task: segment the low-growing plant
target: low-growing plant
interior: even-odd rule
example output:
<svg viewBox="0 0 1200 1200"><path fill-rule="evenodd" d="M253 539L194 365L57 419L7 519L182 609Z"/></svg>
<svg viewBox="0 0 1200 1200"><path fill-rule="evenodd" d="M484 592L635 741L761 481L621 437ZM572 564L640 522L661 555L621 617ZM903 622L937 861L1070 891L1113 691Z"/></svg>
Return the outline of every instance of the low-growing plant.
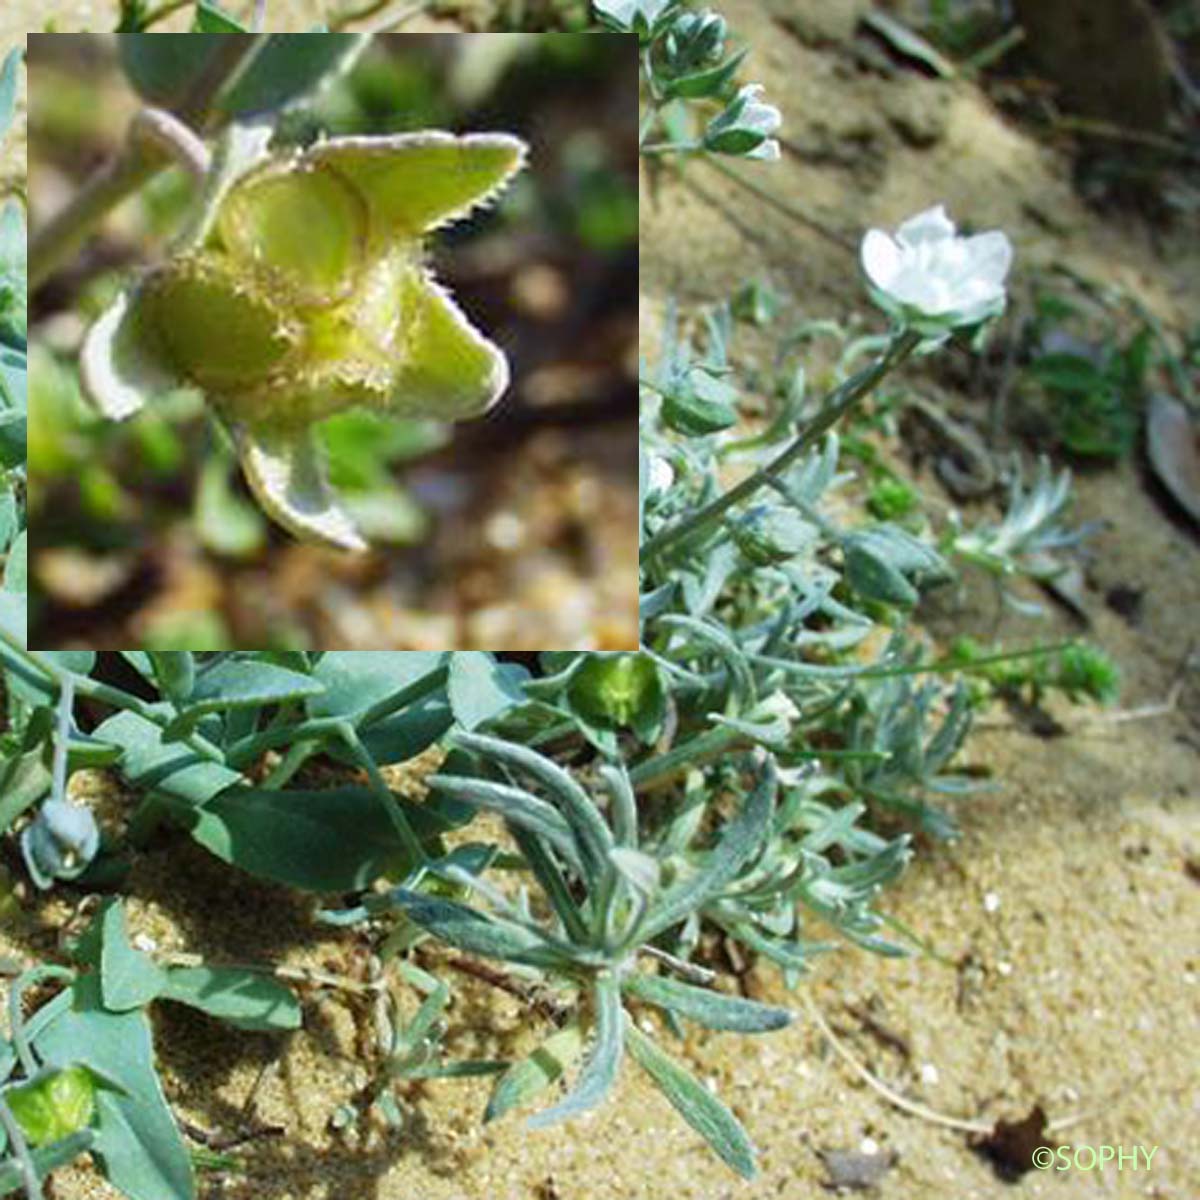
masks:
<svg viewBox="0 0 1200 1200"><path fill-rule="evenodd" d="M26 248L24 211L17 199L5 198L0 214L0 563L3 569L0 602L6 618L24 640L26 601L26 430L27 418L26 379L27 375ZM22 55L18 49L8 52L0 69L0 139L12 123L16 103L18 76Z"/></svg>

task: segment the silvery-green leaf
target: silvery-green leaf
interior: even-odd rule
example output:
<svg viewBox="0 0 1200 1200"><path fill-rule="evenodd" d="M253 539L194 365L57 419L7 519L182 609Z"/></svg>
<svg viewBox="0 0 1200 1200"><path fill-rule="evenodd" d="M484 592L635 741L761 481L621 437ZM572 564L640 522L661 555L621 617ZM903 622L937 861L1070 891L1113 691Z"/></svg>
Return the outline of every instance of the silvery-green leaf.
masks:
<svg viewBox="0 0 1200 1200"><path fill-rule="evenodd" d="M627 1018L625 1033L631 1056L647 1073L680 1115L703 1136L713 1150L743 1178L752 1178L756 1172L754 1148L743 1128L730 1111L697 1080L662 1051Z"/></svg>
<svg viewBox="0 0 1200 1200"><path fill-rule="evenodd" d="M6 57L0 71L0 133L4 132L11 122L16 102L18 72L23 52L19 49L12 49Z"/></svg>
<svg viewBox="0 0 1200 1200"><path fill-rule="evenodd" d="M379 237L415 236L444 223L466 215L473 209L488 202L523 165L527 146L519 139L503 132L457 136L436 130L382 137L351 137L331 139L315 146L305 157L313 163L328 164L351 182L367 201L373 230Z"/></svg>
<svg viewBox="0 0 1200 1200"><path fill-rule="evenodd" d="M247 480L263 508L278 522L301 538L318 541L342 550L366 550L366 545L347 513L339 506L329 484L310 430L262 426L234 428L239 455Z"/></svg>
<svg viewBox="0 0 1200 1200"><path fill-rule="evenodd" d="M632 973L623 980L623 988L638 998L678 1013L710 1028L751 1033L776 1030L784 1027L792 1020L792 1013L787 1009L748 1000L688 984L666 977Z"/></svg>
<svg viewBox="0 0 1200 1200"><path fill-rule="evenodd" d="M777 782L774 758L767 756L760 763L761 777L738 814L722 831L719 841L696 872L663 892L652 908L641 933L644 941L684 919L714 896L735 877L740 869L757 851L769 829L773 811Z"/></svg>
<svg viewBox="0 0 1200 1200"><path fill-rule="evenodd" d="M162 992L166 981L166 973L146 954L133 948L128 941L123 906L117 899L107 905L101 919L101 947L100 974L103 1002L106 1009L113 1012L122 1012L143 1007Z"/></svg>
<svg viewBox="0 0 1200 1200"><path fill-rule="evenodd" d="M582 1054L584 1043L583 1032L577 1020L572 1022L548 1038L527 1057L513 1064L496 1082L486 1107L483 1120L487 1122L500 1118L512 1109L526 1102L560 1077Z"/></svg>
<svg viewBox="0 0 1200 1200"><path fill-rule="evenodd" d="M593 1045L573 1089L561 1102L531 1117L527 1123L530 1128L542 1128L559 1121L573 1118L594 1107L604 1100L614 1086L621 1061L626 1023L621 1001L619 981L610 972L602 972L596 977L592 990L595 1024Z"/></svg>

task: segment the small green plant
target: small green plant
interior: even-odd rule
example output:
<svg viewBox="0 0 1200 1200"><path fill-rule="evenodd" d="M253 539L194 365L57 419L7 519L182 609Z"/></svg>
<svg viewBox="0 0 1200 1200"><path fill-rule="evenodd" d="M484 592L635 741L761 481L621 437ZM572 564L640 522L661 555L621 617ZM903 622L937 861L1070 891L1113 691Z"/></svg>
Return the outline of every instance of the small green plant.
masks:
<svg viewBox="0 0 1200 1200"><path fill-rule="evenodd" d="M6 621L25 639L26 609L26 486L27 364L26 245L24 212L18 200L6 199L0 214L0 567L2 574L0 601ZM0 139L8 129L14 116L18 78L22 54L18 49L8 52L0 69Z"/></svg>

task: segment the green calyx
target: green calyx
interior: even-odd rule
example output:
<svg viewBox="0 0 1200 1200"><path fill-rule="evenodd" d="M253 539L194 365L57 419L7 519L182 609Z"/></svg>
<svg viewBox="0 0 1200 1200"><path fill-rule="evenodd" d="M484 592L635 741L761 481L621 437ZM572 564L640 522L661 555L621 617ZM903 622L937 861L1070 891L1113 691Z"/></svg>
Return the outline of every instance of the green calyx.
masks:
<svg viewBox="0 0 1200 1200"><path fill-rule="evenodd" d="M268 513L298 536L353 550L365 546L328 488L310 426L350 408L369 408L385 414L457 420L478 416L498 400L509 382L504 353L478 331L423 266L423 235L491 200L524 163L524 143L506 134L456 136L433 132L385 138L335 138L294 156L273 156L251 146L235 170L217 166L187 247L121 296L90 330L82 361L84 386L98 409L116 420L130 416L154 393L180 384L201 389L234 435L248 481ZM223 165L239 153L236 146L213 159Z"/></svg>

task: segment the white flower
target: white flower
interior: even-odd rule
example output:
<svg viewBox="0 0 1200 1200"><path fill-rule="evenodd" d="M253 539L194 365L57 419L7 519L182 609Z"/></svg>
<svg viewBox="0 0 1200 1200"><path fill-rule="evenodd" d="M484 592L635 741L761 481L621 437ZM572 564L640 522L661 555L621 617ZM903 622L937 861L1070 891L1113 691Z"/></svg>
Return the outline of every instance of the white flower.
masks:
<svg viewBox="0 0 1200 1200"><path fill-rule="evenodd" d="M780 110L759 100L764 90L761 85L751 84L742 87L723 112L711 121L705 133L704 144L707 149L714 152L776 161L780 157L779 143L769 136L778 130L782 121Z"/></svg>
<svg viewBox="0 0 1200 1200"><path fill-rule="evenodd" d="M955 326L971 325L1001 312L1005 304L1005 280L1012 262L1012 245L1002 231L992 231L969 237L961 237L941 204L902 223L894 237L881 230L871 229L863 240L860 258L879 304L917 327L948 329Z"/></svg>

